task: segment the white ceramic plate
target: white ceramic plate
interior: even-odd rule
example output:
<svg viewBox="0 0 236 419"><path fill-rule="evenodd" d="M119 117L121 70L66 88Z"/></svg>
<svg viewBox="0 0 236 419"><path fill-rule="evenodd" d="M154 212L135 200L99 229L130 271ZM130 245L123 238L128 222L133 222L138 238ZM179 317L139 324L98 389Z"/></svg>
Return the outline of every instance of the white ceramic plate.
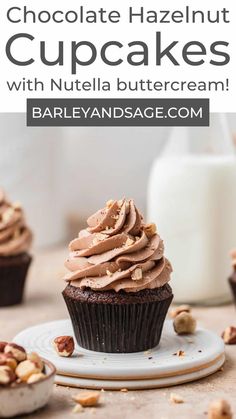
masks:
<svg viewBox="0 0 236 419"><path fill-rule="evenodd" d="M56 376L55 383L60 385L73 387L80 388L101 389L112 390L119 390L125 388L131 390L159 388L167 387L184 383L197 380L210 375L219 370L223 364L225 360L224 353L214 364L207 368L188 374L181 374L177 376L172 376L164 378L158 378L138 380L101 380L85 378L81 378L58 375Z"/></svg>
<svg viewBox="0 0 236 419"><path fill-rule="evenodd" d="M224 345L222 340L213 332L199 328L194 336L177 336L173 330L172 321L166 320L160 345L150 351L126 354L112 354L89 351L77 346L75 353L71 358L63 358L58 356L53 349L52 342L55 337L63 335L74 335L70 320L60 320L28 328L17 335L13 341L27 348L28 351L36 351L43 357L50 360L57 367L57 373L61 376L56 380L62 384L84 387L109 388L141 388L129 381L136 380L140 381L143 388L159 386L172 385L201 378L218 370L224 362ZM184 356L175 355L179 350L184 351Z"/></svg>

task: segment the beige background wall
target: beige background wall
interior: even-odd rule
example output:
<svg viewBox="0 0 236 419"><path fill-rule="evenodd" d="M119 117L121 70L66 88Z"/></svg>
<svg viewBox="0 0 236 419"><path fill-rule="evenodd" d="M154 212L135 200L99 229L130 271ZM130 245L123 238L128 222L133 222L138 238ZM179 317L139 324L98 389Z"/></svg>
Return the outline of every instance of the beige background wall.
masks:
<svg viewBox="0 0 236 419"><path fill-rule="evenodd" d="M8 191L10 198L21 201L26 208L30 223L36 231L38 245L50 244L62 240L65 234L65 216L69 213L78 213L82 222L88 214L102 205L104 201L113 197L133 197L144 213L146 206L146 191L149 172L153 161L160 151L169 134L169 128L42 128L26 128L24 114L0 114L0 184ZM229 113L228 118L231 130L236 132L236 115Z"/></svg>

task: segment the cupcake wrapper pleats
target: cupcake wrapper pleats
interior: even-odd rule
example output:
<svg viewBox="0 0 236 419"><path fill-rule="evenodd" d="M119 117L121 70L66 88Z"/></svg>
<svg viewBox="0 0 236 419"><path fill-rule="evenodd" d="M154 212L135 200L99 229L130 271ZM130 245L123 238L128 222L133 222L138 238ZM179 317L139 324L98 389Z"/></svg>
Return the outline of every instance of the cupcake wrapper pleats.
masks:
<svg viewBox="0 0 236 419"><path fill-rule="evenodd" d="M70 315L76 339L79 345L84 348L100 352L116 353L126 353L143 351L154 347L158 345L160 340L164 321L173 296L171 295L167 298L161 301L157 301L140 303L118 304L101 304L89 302L82 302L72 298L63 293L64 298Z"/></svg>
<svg viewBox="0 0 236 419"><path fill-rule="evenodd" d="M24 290L25 282L27 274L32 258L31 256L26 253L24 254L10 257L6 258L1 257L0 260L0 307L13 305L18 304L22 302Z"/></svg>

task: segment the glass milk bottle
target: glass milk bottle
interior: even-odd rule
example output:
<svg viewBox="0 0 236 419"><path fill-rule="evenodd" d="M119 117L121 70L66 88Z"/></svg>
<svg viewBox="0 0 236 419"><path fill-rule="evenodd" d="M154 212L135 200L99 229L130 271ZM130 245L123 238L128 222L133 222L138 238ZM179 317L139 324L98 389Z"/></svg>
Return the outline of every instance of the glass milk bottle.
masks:
<svg viewBox="0 0 236 419"><path fill-rule="evenodd" d="M165 241L166 254L173 266L172 282L176 303L217 304L230 300L230 295L227 280L229 268L229 251L235 246L236 238L236 158L225 115L220 114L211 115L210 127L177 127L173 129L162 155L155 161L150 174L148 193L148 219L156 223L159 232Z"/></svg>

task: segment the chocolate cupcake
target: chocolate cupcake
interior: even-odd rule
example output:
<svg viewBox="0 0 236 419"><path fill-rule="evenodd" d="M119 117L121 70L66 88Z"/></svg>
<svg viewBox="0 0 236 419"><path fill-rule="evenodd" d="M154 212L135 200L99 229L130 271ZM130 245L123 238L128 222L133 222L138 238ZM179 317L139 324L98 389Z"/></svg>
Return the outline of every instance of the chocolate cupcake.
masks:
<svg viewBox="0 0 236 419"><path fill-rule="evenodd" d="M232 262L233 271L230 277L229 278L229 282L230 286L233 296L236 305L236 248L235 250L231 252Z"/></svg>
<svg viewBox="0 0 236 419"><path fill-rule="evenodd" d="M8 306L21 303L23 296L25 282L28 269L32 259L28 252L32 241L32 233L25 223L23 210L19 204L11 204L7 199L3 191L0 189L0 306Z"/></svg>
<svg viewBox="0 0 236 419"><path fill-rule="evenodd" d="M135 206L133 200L124 199L119 201L109 201L104 208L98 211L87 220L88 228L80 232L78 237L69 244L70 253L65 265L70 272L64 277L68 284L63 293L64 298L71 318L74 331L78 344L87 349L104 352L136 352L146 350L156 346L160 341L163 325L168 309L173 297L172 290L168 283L172 269L170 263L164 256L164 246L154 224L144 224L143 218Z"/></svg>

